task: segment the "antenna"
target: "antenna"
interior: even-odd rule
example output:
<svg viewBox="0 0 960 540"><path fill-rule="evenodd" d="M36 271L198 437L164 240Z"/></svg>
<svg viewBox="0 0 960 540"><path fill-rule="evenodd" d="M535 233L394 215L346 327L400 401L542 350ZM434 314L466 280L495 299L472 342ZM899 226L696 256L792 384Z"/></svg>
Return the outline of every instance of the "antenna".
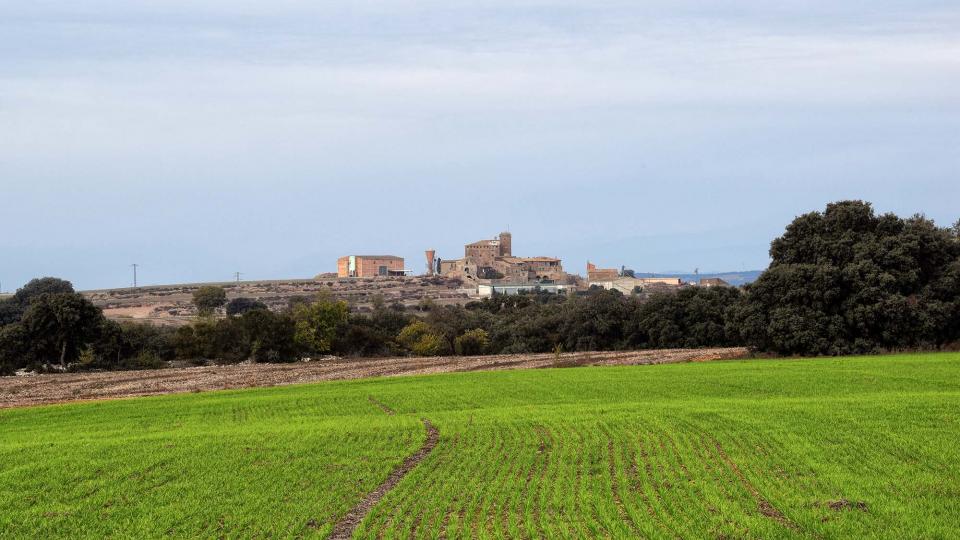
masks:
<svg viewBox="0 0 960 540"><path fill-rule="evenodd" d="M234 272L235 279L238 284L240 281L240 276L244 274L238 271L236 272Z"/></svg>
<svg viewBox="0 0 960 540"><path fill-rule="evenodd" d="M130 265L133 269L133 287L136 288L137 286L137 269L139 265L140 264L134 263Z"/></svg>

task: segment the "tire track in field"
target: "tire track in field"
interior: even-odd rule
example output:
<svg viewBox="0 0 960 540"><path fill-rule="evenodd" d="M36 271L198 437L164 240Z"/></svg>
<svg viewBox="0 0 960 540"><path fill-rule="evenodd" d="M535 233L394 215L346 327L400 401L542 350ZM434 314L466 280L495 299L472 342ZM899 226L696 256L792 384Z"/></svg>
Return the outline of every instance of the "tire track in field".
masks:
<svg viewBox="0 0 960 540"><path fill-rule="evenodd" d="M770 503L746 477L735 462L729 457L718 441L714 440L716 450L727 466L739 479L742 485L750 492L757 503L758 508L762 515L775 520L782 525L793 530L800 531L799 526L788 518L779 510Z"/></svg>
<svg viewBox="0 0 960 540"><path fill-rule="evenodd" d="M427 436L425 441L418 451L407 457L401 465L393 471L378 487L368 494L342 518L335 525L327 539L331 540L346 540L351 538L356 528L363 519L382 498L390 491L435 448L439 440L439 432L427 418L422 419ZM394 410L370 396L370 401L380 407L387 415L395 415Z"/></svg>
<svg viewBox="0 0 960 540"><path fill-rule="evenodd" d="M385 414L392 416L396 414L394 410L382 402L378 400L372 396L368 396L368 400L373 404L380 408Z"/></svg>

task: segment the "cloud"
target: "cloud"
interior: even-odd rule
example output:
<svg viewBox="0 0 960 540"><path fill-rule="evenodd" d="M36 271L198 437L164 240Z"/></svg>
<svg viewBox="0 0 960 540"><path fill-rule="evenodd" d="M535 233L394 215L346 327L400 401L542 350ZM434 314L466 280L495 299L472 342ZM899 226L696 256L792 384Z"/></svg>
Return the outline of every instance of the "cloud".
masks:
<svg viewBox="0 0 960 540"><path fill-rule="evenodd" d="M450 246L508 222L526 233L526 241L561 257L563 242L603 246L615 260L616 241L643 234L697 237L723 220L732 235L768 237L788 216L842 196L869 197L885 208L938 212L958 189L946 179L960 169L957 153L960 101L960 9L948 2L717 2L597 2L525 0L478 3L464 1L256 2L125 2L103 0L87 2L27 2L4 7L0 36L0 184L21 203L6 214L16 227L32 214L46 217L40 229L18 229L0 244L34 252L33 261L53 250L124 231L123 250L140 243L165 251L197 232L229 226L217 256L244 248L244 238L267 239L281 227L285 239L265 247L257 259L283 265L283 255L308 244L330 256L342 243L385 242L377 251L413 241L393 238L371 224L319 237L311 227L350 222L351 208L359 205ZM185 243L184 258L202 258L202 242ZM465 219L464 201L484 210L482 218ZM426 200L432 205L428 216L416 210ZM436 230L434 219L458 226ZM765 259L766 240L754 248Z"/></svg>

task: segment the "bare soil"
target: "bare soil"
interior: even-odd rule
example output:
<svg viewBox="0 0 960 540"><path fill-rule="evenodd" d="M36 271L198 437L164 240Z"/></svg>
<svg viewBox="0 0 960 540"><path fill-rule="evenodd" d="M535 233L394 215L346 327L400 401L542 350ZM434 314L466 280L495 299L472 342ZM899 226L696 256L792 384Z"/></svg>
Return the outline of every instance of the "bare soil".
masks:
<svg viewBox="0 0 960 540"><path fill-rule="evenodd" d="M439 441L439 431L426 419L422 419L427 435L425 442L417 452L407 457L401 465L396 469L373 491L368 494L337 523L328 538L332 540L343 540L351 538L356 527L376 504L391 490L398 484L400 480L421 462L433 449Z"/></svg>
<svg viewBox="0 0 960 540"><path fill-rule="evenodd" d="M272 386L323 381L389 376L430 374L449 372L482 371L580 366L640 365L705 361L747 357L748 351L744 348L716 348L574 353L502 355L465 357L338 359L287 364L244 364L151 370L90 373L47 374L30 376L0 377L0 408L17 407L96 399L107 399L175 393Z"/></svg>

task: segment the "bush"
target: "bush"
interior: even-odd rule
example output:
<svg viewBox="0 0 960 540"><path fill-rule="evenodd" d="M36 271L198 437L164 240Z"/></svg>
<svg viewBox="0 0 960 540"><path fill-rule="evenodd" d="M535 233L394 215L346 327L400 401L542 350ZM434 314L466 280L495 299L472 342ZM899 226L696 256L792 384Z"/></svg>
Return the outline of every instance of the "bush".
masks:
<svg viewBox="0 0 960 540"><path fill-rule="evenodd" d="M266 305L260 301L249 298L239 297L227 302L225 310L228 316L236 316L255 309L267 309Z"/></svg>
<svg viewBox="0 0 960 540"><path fill-rule="evenodd" d="M417 356L437 356L442 354L445 350L445 343L442 337L435 334L424 334L411 348L411 352Z"/></svg>
<svg viewBox="0 0 960 540"><path fill-rule="evenodd" d="M213 314L215 310L223 306L226 302L226 292L222 287L214 286L202 286L193 293L193 302L201 316L208 316Z"/></svg>
<svg viewBox="0 0 960 540"><path fill-rule="evenodd" d="M334 300L330 298L322 297L313 303L297 305L292 314L295 325L295 342L301 351L308 354L320 353L325 354L332 351L337 334L338 329L348 321L349 309L346 302Z"/></svg>
<svg viewBox="0 0 960 540"><path fill-rule="evenodd" d="M407 350L413 354L419 356L433 356L441 354L445 351L445 346L446 342L438 332L423 321L415 321L402 329L397 338L399 343Z"/></svg>
<svg viewBox="0 0 960 540"><path fill-rule="evenodd" d="M455 339L454 347L455 353L462 356L473 355L483 355L489 345L489 335L485 330L478 328L466 332Z"/></svg>

